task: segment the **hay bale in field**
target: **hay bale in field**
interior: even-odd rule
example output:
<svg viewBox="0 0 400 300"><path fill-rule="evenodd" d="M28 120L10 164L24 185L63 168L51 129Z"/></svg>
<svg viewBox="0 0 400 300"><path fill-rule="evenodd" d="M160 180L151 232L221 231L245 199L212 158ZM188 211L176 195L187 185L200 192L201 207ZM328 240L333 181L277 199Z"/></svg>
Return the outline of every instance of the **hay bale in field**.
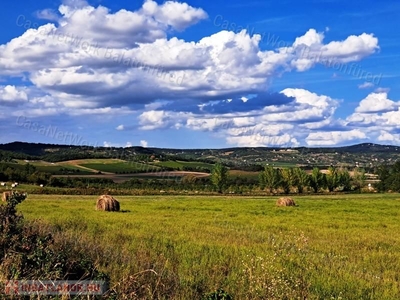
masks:
<svg viewBox="0 0 400 300"><path fill-rule="evenodd" d="M12 191L6 191L2 193L2 200L3 202L7 202L11 197L12 195Z"/></svg>
<svg viewBox="0 0 400 300"><path fill-rule="evenodd" d="M283 198L279 198L276 203L277 206L296 206L296 205L293 199L289 197L281 197Z"/></svg>
<svg viewBox="0 0 400 300"><path fill-rule="evenodd" d="M27 195L27 193L21 193L17 191L13 190L11 191L6 191L2 193L2 201L5 202L9 202L9 200L13 197L19 203L26 199Z"/></svg>
<svg viewBox="0 0 400 300"><path fill-rule="evenodd" d="M96 210L109 211L120 211L120 205L118 201L116 199L109 195L101 195L97 200L96 206Z"/></svg>

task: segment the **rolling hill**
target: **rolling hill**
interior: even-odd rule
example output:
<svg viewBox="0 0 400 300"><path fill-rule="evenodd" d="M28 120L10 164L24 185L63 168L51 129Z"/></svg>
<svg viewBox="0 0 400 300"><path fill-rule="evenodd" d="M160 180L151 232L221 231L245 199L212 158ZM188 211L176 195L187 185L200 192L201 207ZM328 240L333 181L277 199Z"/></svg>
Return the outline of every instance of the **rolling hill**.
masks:
<svg viewBox="0 0 400 300"><path fill-rule="evenodd" d="M287 148L251 147L216 149L175 149L132 147L127 148L79 146L71 145L60 145L18 142L0 144L0 161L6 161L11 159L28 160L37 160L55 163L77 160L98 159L118 159L120 165L108 165L101 161L99 165L92 161L89 165L79 164L81 168L87 168L105 172L127 171L135 171L140 166L151 164L153 168L159 167L165 170L187 170L208 171L217 160L232 168L247 171L258 171L263 165L268 164L285 167L298 165L304 167L322 166L323 167L331 165L352 167L356 165L367 168L371 168L383 164L391 164L400 158L400 147L367 143L343 147L308 148L307 147ZM137 166L132 166L135 161ZM129 162L130 166L125 163Z"/></svg>

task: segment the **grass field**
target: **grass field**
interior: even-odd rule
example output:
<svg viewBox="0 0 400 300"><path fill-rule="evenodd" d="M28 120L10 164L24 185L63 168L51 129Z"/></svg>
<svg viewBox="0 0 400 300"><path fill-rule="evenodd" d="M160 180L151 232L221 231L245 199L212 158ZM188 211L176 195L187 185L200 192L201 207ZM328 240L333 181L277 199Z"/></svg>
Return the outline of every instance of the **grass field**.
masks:
<svg viewBox="0 0 400 300"><path fill-rule="evenodd" d="M39 219L66 233L76 241L76 245L92 255L103 269L111 274L113 282L121 288L135 288L141 292L141 299L200 299L203 294L222 288L236 299L400 299L400 194L360 194L335 196L307 196L295 198L298 207L279 208L275 206L276 197L267 198L159 196L143 197L118 197L124 212L116 213L99 212L94 210L96 197L76 196L31 195L18 208L28 220Z"/></svg>
<svg viewBox="0 0 400 300"><path fill-rule="evenodd" d="M152 166L135 162L128 162L122 161L124 162L108 163L92 163L80 164L81 166L92 169L98 170L98 171L114 173L121 172L140 172L157 171L160 167Z"/></svg>
<svg viewBox="0 0 400 300"><path fill-rule="evenodd" d="M275 167L280 168L289 168L296 167L299 165L295 162L278 161L271 161L273 162L269 162L269 164Z"/></svg>
<svg viewBox="0 0 400 300"><path fill-rule="evenodd" d="M29 165L30 164L36 167L38 171L46 172L56 174L63 174L60 170L61 168L66 169L73 171L79 170L79 172L73 172L78 175L80 174L85 175L97 172L98 171L111 173L122 172L145 172L158 169L158 167L140 163L138 162L131 162L118 159L83 159L81 160L75 160L53 163L48 162L44 161L29 161ZM22 160L18 160L18 167L23 168L23 165L27 164L27 162Z"/></svg>
<svg viewBox="0 0 400 300"><path fill-rule="evenodd" d="M213 165L211 164L200 162L190 161L192 162L182 161L164 161L160 162L154 163L154 165L168 167L182 170L184 166L189 167L195 168L197 167L210 169L210 171L213 167Z"/></svg>
<svg viewBox="0 0 400 300"><path fill-rule="evenodd" d="M29 161L27 162L23 160L17 160L18 164L9 164L14 168L16 168L23 169L28 162L31 165L35 166L37 171L49 173L54 174L65 174L65 173L67 169L70 174L78 174L85 175L93 173L87 170L88 169L83 168L78 165L70 164L66 162L50 163L51 162L41 161Z"/></svg>

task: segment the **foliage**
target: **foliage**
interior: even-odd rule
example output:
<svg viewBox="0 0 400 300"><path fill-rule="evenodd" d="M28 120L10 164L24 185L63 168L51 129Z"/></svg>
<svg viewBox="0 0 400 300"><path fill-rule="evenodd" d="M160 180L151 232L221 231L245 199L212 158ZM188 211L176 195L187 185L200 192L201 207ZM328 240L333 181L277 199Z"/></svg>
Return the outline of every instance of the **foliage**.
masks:
<svg viewBox="0 0 400 300"><path fill-rule="evenodd" d="M393 166L383 165L379 167L377 171L380 181L380 182L376 184L378 190L382 192L385 191L391 191L400 192L400 160L398 160Z"/></svg>
<svg viewBox="0 0 400 300"><path fill-rule="evenodd" d="M310 185L310 179L307 173L302 169L297 167L298 168L294 168L294 172L295 180L294 184L297 188L299 194L303 193L304 189Z"/></svg>
<svg viewBox="0 0 400 300"><path fill-rule="evenodd" d="M203 300L233 300L233 297L229 295L230 294L220 288L214 292L212 292L204 296Z"/></svg>
<svg viewBox="0 0 400 300"><path fill-rule="evenodd" d="M365 174L365 170L360 168L356 168L353 170L352 183L353 185L355 190L360 192L362 187L364 187L366 178Z"/></svg>
<svg viewBox="0 0 400 300"><path fill-rule="evenodd" d="M214 164L217 160L232 169L262 171L263 165L259 162L264 161L273 162L273 167L293 167L299 164L305 169L309 170L314 167L324 169L331 165L337 166L342 165L353 165L358 161L360 166L365 168L374 167L389 161L394 161L400 158L400 154L397 146L391 146L371 144L363 144L346 147L312 148L301 147L289 149L261 147L251 147L220 149L169 149L134 147L122 148L43 144L14 142L14 143L0 145L0 160L9 162L15 159L32 159L56 162L80 159L103 159L117 158L122 160L146 163L151 162L155 164L166 161L189 162ZM70 138L76 144L82 144L79 136L75 135ZM186 165L192 170L193 166ZM49 135L54 133L49 131ZM208 165L208 169L213 168Z"/></svg>
<svg viewBox="0 0 400 300"><path fill-rule="evenodd" d="M33 157L23 153L8 151L0 150L0 162L9 162L13 163L15 159L23 159L23 160L35 158Z"/></svg>
<svg viewBox="0 0 400 300"><path fill-rule="evenodd" d="M281 182L280 180L280 185L282 188L285 194L289 194L292 186L298 185L296 183L296 178L295 176L292 168L284 168L286 169L281 169L279 170L280 174Z"/></svg>
<svg viewBox="0 0 400 300"><path fill-rule="evenodd" d="M93 263L86 254L78 252L72 247L65 247L57 244L53 236L38 223L26 223L22 215L18 214L15 207L25 199L27 195L13 192L5 205L0 205L0 278L4 278L16 280L37 280L38 278L50 280L109 280L107 275L98 271ZM0 283L0 288L5 288L1 286L4 283ZM68 242L63 239L63 243Z"/></svg>
<svg viewBox="0 0 400 300"><path fill-rule="evenodd" d="M115 184L111 179L105 178L95 178L73 177L53 177L48 182L49 186L53 187L66 188L105 188L115 186Z"/></svg>
<svg viewBox="0 0 400 300"><path fill-rule="evenodd" d="M190 174L183 176L181 180L181 183L185 185L189 185L191 186L195 185L195 184L197 181L198 177L193 174Z"/></svg>
<svg viewBox="0 0 400 300"><path fill-rule="evenodd" d="M387 191L391 189L391 184L393 180L392 177L392 171L390 166L386 165L381 165L383 166L379 166L376 170L377 175L378 173L379 182L375 184L376 187L379 192L383 192Z"/></svg>
<svg viewBox="0 0 400 300"><path fill-rule="evenodd" d="M271 194L275 189L279 187L281 180L281 174L278 169L276 169L269 165L266 165L264 169L260 174L259 181L260 179L260 185L262 189L267 188Z"/></svg>
<svg viewBox="0 0 400 300"><path fill-rule="evenodd" d="M319 190L325 186L325 178L324 174L321 173L319 169L315 167L315 169L314 167L310 176L310 185L311 187L315 193L319 192Z"/></svg>
<svg viewBox="0 0 400 300"><path fill-rule="evenodd" d="M217 163L212 170L211 177L211 181L214 185L219 193L222 193L224 188L226 185L228 177L228 168L221 164L222 163Z"/></svg>
<svg viewBox="0 0 400 300"><path fill-rule="evenodd" d="M328 188L329 192L333 192L339 186L340 182L340 177L338 172L336 168L332 167L329 167L328 171L325 178L326 178L326 187Z"/></svg>
<svg viewBox="0 0 400 300"><path fill-rule="evenodd" d="M350 191L351 189L351 178L350 174L348 170L344 168L342 168L338 170L339 178L339 184L341 187L343 191Z"/></svg>
<svg viewBox="0 0 400 300"><path fill-rule="evenodd" d="M0 181L9 181L26 182L36 184L46 184L50 178L50 174L48 173L38 171L36 167L30 164L23 165L11 164L0 163Z"/></svg>

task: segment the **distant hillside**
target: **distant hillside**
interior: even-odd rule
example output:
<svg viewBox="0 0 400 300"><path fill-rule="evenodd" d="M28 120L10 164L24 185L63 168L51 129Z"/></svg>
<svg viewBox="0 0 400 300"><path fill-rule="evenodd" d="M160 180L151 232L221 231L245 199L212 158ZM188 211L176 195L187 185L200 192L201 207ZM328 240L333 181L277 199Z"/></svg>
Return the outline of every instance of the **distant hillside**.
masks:
<svg viewBox="0 0 400 300"><path fill-rule="evenodd" d="M245 169L250 166L270 164L278 166L290 166L297 165L310 167L336 165L351 166L372 167L383 164L391 164L400 158L400 147L367 143L343 147L310 148L306 147L290 148L250 147L215 149L174 149L131 147L127 148L78 146L70 145L59 145L35 143L14 142L6 144L0 144L0 160L7 158L24 159L37 159L54 162L78 159L109 158L115 158L145 162L164 161L196 161L206 163L212 163L220 161L229 166Z"/></svg>

